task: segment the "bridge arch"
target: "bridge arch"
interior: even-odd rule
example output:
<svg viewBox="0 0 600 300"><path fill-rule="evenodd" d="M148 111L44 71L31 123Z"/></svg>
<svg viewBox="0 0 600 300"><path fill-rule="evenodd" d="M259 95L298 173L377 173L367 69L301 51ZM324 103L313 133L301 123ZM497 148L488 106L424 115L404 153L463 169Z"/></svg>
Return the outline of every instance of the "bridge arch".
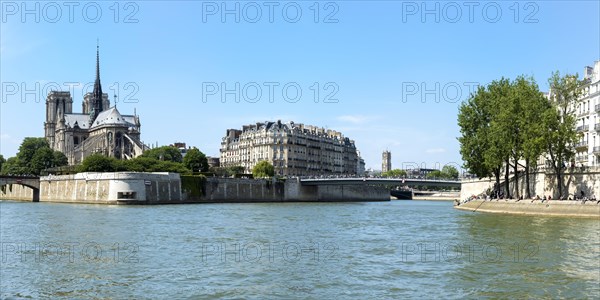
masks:
<svg viewBox="0 0 600 300"><path fill-rule="evenodd" d="M10 176L0 176L0 182L1 192L7 194L7 189L11 185L18 185L26 187L32 189L32 202L39 202L40 198L40 184L39 177Z"/></svg>

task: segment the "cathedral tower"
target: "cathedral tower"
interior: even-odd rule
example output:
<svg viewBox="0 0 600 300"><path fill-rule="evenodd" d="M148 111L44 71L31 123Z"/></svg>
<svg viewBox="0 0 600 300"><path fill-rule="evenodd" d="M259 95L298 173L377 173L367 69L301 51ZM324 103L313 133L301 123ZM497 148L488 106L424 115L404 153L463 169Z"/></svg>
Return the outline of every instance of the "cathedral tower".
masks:
<svg viewBox="0 0 600 300"><path fill-rule="evenodd" d="M72 108L73 100L69 91L52 91L48 93L46 101L46 120L44 126L45 136L51 148L57 150L57 145L55 145L55 133L57 124L60 120L59 113L59 109L64 114L68 114L72 113Z"/></svg>

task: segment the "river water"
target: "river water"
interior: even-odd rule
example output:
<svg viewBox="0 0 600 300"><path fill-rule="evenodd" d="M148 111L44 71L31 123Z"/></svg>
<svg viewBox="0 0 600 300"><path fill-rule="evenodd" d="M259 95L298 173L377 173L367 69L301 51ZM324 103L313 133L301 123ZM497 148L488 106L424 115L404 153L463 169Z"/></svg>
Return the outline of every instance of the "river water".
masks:
<svg viewBox="0 0 600 300"><path fill-rule="evenodd" d="M302 203L121 206L15 202L3 201L0 205L0 237L1 243L0 298L134 299L205 299L228 298L261 299L313 299L552 298L600 298L600 224L598 220L555 217L536 217L466 212L453 209L450 201L400 201L365 203Z"/></svg>

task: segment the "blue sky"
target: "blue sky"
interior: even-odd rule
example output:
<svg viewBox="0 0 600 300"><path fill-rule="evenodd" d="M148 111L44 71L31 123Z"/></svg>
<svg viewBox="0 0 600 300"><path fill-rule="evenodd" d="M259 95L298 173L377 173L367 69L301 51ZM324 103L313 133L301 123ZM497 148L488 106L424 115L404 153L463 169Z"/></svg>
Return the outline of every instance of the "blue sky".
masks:
<svg viewBox="0 0 600 300"><path fill-rule="evenodd" d="M254 1L187 1L77 2L66 4L62 2L2 1L0 28L0 73L2 85L0 152L6 157L13 156L24 136L43 136L46 87L74 82L74 112L81 111L82 86L94 80L96 41L100 40L101 77L104 91L118 96L117 106L122 113L129 114L136 110L141 117L143 142L162 145L180 141L199 148L208 155L218 156L220 142L227 128L239 128L244 124L277 119L321 126L340 131L355 141L369 168L381 169L381 151L391 150L393 167L440 167L446 164L461 165L456 118L459 102L467 98L473 84L484 84L501 77L514 78L520 74L533 75L544 91L552 71L580 73L600 57L600 9L598 1L541 1L537 2L491 1L448 2L440 1L322 1ZM239 82L239 97L222 89L234 90ZM223 8L234 11L222 17ZM257 85L262 94L257 98Z"/></svg>

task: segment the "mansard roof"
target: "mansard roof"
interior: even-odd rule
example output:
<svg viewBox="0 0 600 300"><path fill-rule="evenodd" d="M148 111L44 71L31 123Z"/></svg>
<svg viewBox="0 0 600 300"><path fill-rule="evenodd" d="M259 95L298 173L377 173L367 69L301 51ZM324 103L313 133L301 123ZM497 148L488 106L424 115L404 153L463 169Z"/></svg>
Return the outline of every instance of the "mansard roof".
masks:
<svg viewBox="0 0 600 300"><path fill-rule="evenodd" d="M119 112L115 106L101 112L94 121L91 129L106 125L125 127L134 127L134 124L127 121Z"/></svg>

